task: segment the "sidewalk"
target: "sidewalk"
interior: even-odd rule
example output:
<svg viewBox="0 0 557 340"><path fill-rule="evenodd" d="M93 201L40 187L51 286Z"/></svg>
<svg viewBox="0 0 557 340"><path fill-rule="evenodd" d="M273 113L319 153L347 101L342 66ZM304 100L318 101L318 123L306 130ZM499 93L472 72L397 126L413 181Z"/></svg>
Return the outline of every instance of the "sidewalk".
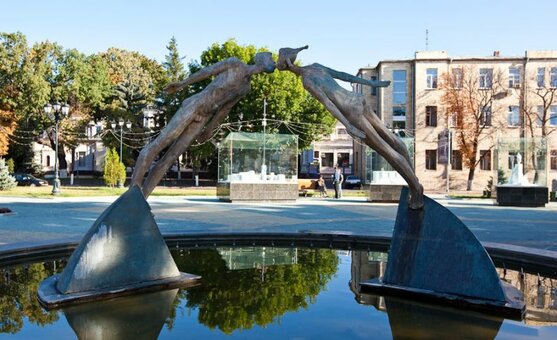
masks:
<svg viewBox="0 0 557 340"><path fill-rule="evenodd" d="M370 204L363 198L345 198L340 200L313 198L300 198L296 204L238 204L222 203L214 197L151 197L149 201L162 234L190 233L263 232L292 232L315 231L348 233L366 235L390 235L393 228L397 204ZM9 197L0 197L0 207L10 208L14 213L0 217L0 248L26 244L59 242L80 239L100 214L117 197L97 197L40 199ZM492 200L472 199L449 199L442 195L430 195L458 216L481 241L502 243L557 251L557 203L551 202L544 208L495 207Z"/></svg>

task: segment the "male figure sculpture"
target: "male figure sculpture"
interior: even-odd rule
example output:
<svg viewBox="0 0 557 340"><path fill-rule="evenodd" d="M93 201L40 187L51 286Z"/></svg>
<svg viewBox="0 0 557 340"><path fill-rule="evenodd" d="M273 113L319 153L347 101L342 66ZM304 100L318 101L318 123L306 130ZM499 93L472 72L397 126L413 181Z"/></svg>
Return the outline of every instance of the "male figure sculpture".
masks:
<svg viewBox="0 0 557 340"><path fill-rule="evenodd" d="M164 90L169 93L173 93L189 85L214 76L214 80L202 91L184 100L181 106L165 128L153 141L143 148L137 160L131 181L131 186L136 185L141 186L145 173L157 155L165 148L170 146L164 155L149 172L149 174L142 187L143 194L148 197L173 162L194 140L203 141L208 139L216 127L227 115L236 103L251 90L250 82L253 75L264 72L271 73L275 70L275 63L270 52L260 52L255 55L255 65L248 65L235 58L229 58L202 69L182 81L168 85Z"/></svg>
<svg viewBox="0 0 557 340"><path fill-rule="evenodd" d="M401 175L409 185L411 193L409 207L413 209L420 209L423 205L423 189L413 170L411 161L405 145L401 140L385 127L379 118L375 115L371 106L363 95L342 88L334 79L377 87L383 87L388 86L390 82L367 80L342 72L337 71L316 63L301 67L294 64L298 53L309 46L305 46L297 49L287 48L280 48L277 66L278 70L287 70L301 76L304 88L308 91L328 109L335 118L342 122L353 137L363 139L365 143L384 157Z"/></svg>

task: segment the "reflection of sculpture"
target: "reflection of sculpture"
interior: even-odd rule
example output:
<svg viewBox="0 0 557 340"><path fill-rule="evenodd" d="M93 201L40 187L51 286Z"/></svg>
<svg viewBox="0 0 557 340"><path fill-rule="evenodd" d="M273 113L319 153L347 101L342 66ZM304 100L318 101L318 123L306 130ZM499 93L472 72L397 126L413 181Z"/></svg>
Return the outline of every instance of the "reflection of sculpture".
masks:
<svg viewBox="0 0 557 340"><path fill-rule="evenodd" d="M215 249L210 249L192 251L185 256L176 258L177 265L181 270L194 271L202 275L204 282L198 288L180 292L186 299L188 307L199 309L199 322L211 328L217 328L228 335L237 329L250 329L256 325L264 326L272 322L285 313L307 307L326 286L337 270L338 258L335 251L327 249L312 250L304 249L297 249L297 264L289 265L267 266L259 268L236 270L228 270L227 264ZM262 247L258 250L264 251Z"/></svg>
<svg viewBox="0 0 557 340"><path fill-rule="evenodd" d="M81 304L64 309L64 313L68 322L77 335L79 339L109 339L113 340L126 339L156 339L168 317L177 294L177 289L120 298L98 303Z"/></svg>
<svg viewBox="0 0 557 340"><path fill-rule="evenodd" d="M409 207L415 209L421 208L423 204L423 189L413 171L412 164L405 145L402 141L384 126L383 122L374 114L371 106L363 95L345 89L338 85L335 79L377 87L384 87L390 84L386 81L379 81L367 80L342 72L331 69L319 64L313 64L301 67L294 64L298 52L308 47L306 46L297 49L285 48L279 49L279 58L277 64L278 70L288 70L300 76L304 87L331 112L331 114L345 125L352 136L361 138L371 147L385 158L403 177L410 186L411 194Z"/></svg>
<svg viewBox="0 0 557 340"><path fill-rule="evenodd" d="M186 86L211 77L216 77L202 92L187 98L165 128L156 139L143 148L137 160L130 185L141 185L145 173L155 158L164 148L170 147L165 154L150 171L142 189L146 198L150 194L176 158L196 139L202 141L208 139L213 130L239 100L249 92L251 76L263 72L271 73L276 68L270 52L262 52L255 55L255 65L247 65L236 58L227 59L202 69L181 82L171 84L166 88L166 92L175 92Z"/></svg>

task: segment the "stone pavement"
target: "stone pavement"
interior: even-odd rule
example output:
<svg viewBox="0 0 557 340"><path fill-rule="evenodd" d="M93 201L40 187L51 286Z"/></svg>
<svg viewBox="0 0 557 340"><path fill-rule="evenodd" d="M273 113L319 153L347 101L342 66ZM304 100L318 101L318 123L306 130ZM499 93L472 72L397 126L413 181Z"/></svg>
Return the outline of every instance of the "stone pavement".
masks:
<svg viewBox="0 0 557 340"><path fill-rule="evenodd" d="M364 198L345 198L340 200L313 198L300 198L296 204L233 204L220 202L214 197L151 197L149 201L158 224L163 234L192 233L263 232L293 232L312 231L335 232L369 235L390 235L393 228L397 204L366 203ZM0 207L10 208L15 214L0 216L0 250L28 245L61 242L80 239L100 214L117 197L98 197L41 199L0 197ZM544 208L495 207L492 200L470 199L448 199L443 196L433 196L437 201L451 210L466 224L481 241L504 243L548 250L557 251L557 203L551 202Z"/></svg>

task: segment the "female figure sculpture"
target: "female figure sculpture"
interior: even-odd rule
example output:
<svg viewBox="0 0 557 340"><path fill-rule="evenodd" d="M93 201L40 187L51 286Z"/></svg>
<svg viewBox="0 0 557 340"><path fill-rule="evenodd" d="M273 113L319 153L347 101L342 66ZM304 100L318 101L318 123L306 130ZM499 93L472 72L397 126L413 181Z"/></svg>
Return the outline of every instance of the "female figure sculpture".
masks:
<svg viewBox="0 0 557 340"><path fill-rule="evenodd" d="M354 137L360 138L368 145L384 157L401 175L409 185L411 193L409 207L413 209L420 209L423 205L423 188L419 182L413 170L411 161L405 145L399 138L389 131L375 114L370 104L363 95L342 88L334 79L335 79L377 87L387 87L391 82L367 80L342 72L334 70L319 64L313 64L305 66L298 66L294 63L298 53L309 46L305 46L297 49L287 48L280 48L277 69L291 71L302 78L303 86L332 113L331 114L345 125L349 133Z"/></svg>

